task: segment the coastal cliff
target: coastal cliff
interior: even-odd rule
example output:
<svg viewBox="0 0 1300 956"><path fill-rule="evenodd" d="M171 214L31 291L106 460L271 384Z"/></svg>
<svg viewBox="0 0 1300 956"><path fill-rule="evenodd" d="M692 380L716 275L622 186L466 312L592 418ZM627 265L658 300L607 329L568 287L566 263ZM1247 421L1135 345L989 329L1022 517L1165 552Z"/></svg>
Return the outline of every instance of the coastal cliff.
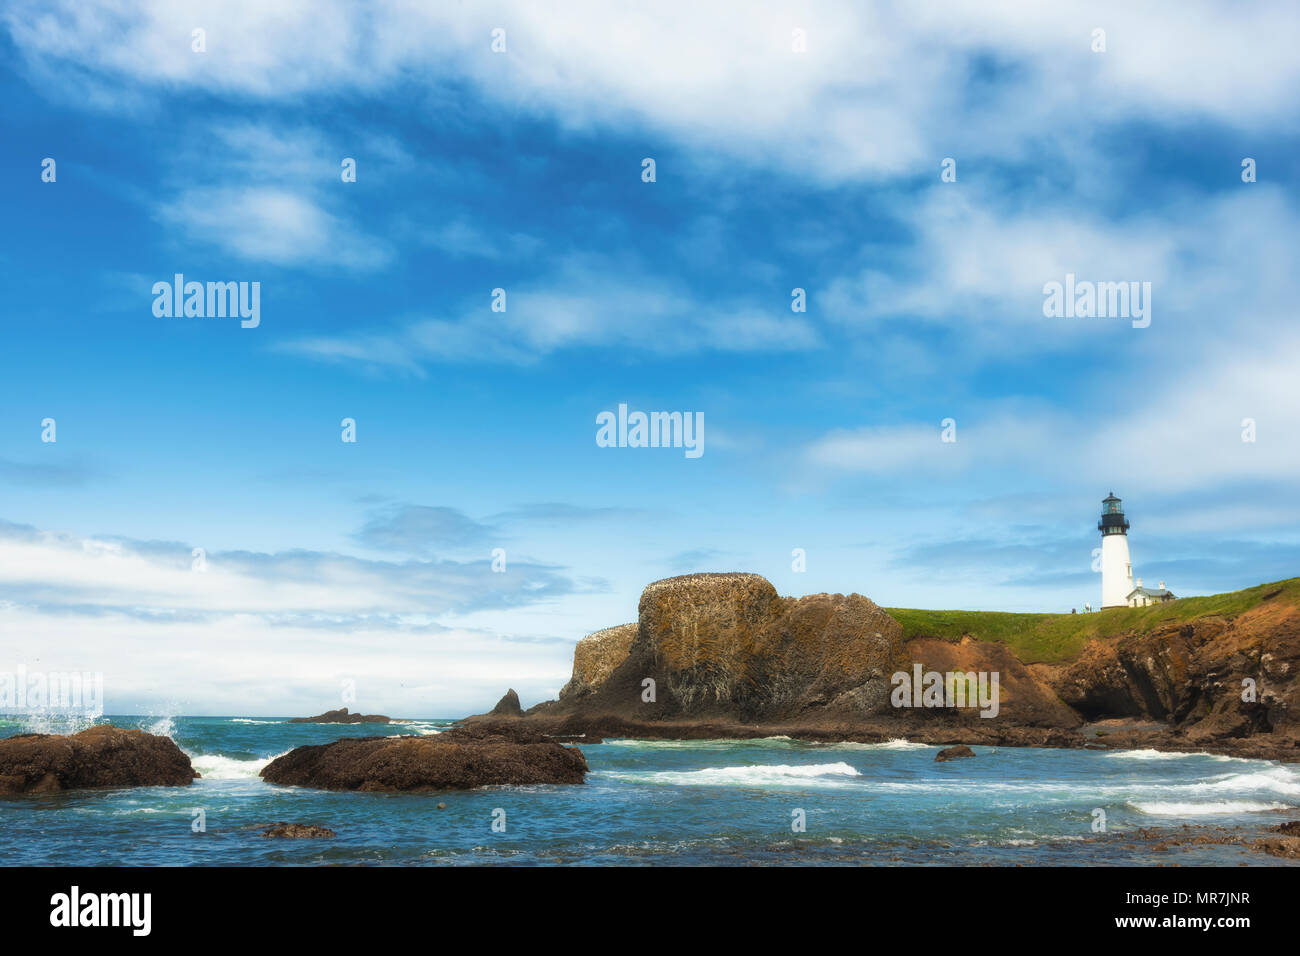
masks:
<svg viewBox="0 0 1300 956"><path fill-rule="evenodd" d="M903 736L920 742L1058 746L1131 746L1207 750L1300 760L1300 578L1212 598L1191 598L1148 609L1114 609L1082 616L886 610L862 595L820 594L782 598L764 577L747 573L690 574L654 582L641 594L637 622L600 630L577 642L572 677L558 697L524 712L520 727L557 735L673 737L752 737L782 734L816 740L879 740ZM921 677L954 675L965 693L956 707L921 699ZM997 691L973 682L997 674ZM466 722L492 725L496 718L485 714Z"/></svg>

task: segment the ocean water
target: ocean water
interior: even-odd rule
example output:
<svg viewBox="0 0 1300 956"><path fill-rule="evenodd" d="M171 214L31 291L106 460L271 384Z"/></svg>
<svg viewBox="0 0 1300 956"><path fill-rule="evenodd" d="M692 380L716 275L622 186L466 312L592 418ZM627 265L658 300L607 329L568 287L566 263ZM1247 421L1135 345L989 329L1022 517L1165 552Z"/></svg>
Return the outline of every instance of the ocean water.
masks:
<svg viewBox="0 0 1300 956"><path fill-rule="evenodd" d="M333 793L268 785L256 775L270 759L297 746L355 736L438 733L452 722L430 719L389 726L295 724L273 719L198 717L106 717L100 721L168 735L184 748L203 777L190 787L78 792L0 800L0 860L9 865L443 865L658 864L1026 865L1215 864L1289 865L1240 845L1186 844L1166 847L1133 836L1137 828L1157 828L1186 837L1185 824L1250 838L1279 822L1300 818L1300 767L1209 755L976 747L976 758L936 764L937 747L908 743L822 745L777 738L752 741L680 741L613 740L583 748L592 771L583 786L504 787L432 794ZM334 840L263 839L257 827L278 821L317 823L337 831ZM0 734L78 729L22 718L0 718ZM1106 812L1106 834L1091 831L1097 809ZM492 832L497 810L505 811L505 833ZM204 812L206 832L193 832L196 809ZM805 832L792 832L799 811L806 822Z"/></svg>

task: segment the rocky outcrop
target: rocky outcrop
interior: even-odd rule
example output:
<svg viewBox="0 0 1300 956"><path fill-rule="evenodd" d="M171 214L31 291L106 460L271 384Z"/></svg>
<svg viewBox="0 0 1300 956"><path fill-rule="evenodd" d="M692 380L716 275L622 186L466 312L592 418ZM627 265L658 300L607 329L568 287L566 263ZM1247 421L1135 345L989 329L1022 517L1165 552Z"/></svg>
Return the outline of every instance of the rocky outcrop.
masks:
<svg viewBox="0 0 1300 956"><path fill-rule="evenodd" d="M1050 652L1084 633L1100 634L1069 661L1023 663L1009 644L971 634L928 636L912 617L908 639L894 617L862 595L818 594L796 599L781 597L769 582L754 573L692 574L655 582L641 594L637 622L596 632L578 643L572 677L557 700L538 704L513 723L562 739L626 736L673 738L789 736L809 739L875 742L897 737L936 744L1207 750L1257 758L1300 760L1300 590L1293 581L1219 597L1216 613L1079 615L1068 619L1072 632L1049 620L1035 641L1015 645ZM896 674L935 673L968 692L982 676L998 675L997 706L934 706L918 693L909 701L894 698ZM499 713L467 719L466 725L498 731L513 724ZM1005 632L1005 623L989 620L994 633ZM976 631L981 617L973 613L967 617Z"/></svg>
<svg viewBox="0 0 1300 956"><path fill-rule="evenodd" d="M154 786L186 786L197 777L189 758L171 739L137 730L98 725L72 735L26 734L0 739L0 795L59 792L64 790Z"/></svg>
<svg viewBox="0 0 1300 956"><path fill-rule="evenodd" d="M901 628L888 614L861 595L815 595L796 600L780 598L767 580L755 574L694 574L655 582L642 593L637 624L600 631L581 642L575 656L574 674L558 702L532 709L530 715L596 714L636 721L710 717L749 720L785 719L811 709L830 708L850 714L888 706L889 672L902 657Z"/></svg>
<svg viewBox="0 0 1300 956"><path fill-rule="evenodd" d="M560 700L576 699L589 695L599 689L618 666L626 659L638 632L638 625L634 622L603 629L588 635L580 640L575 648L572 677L560 692Z"/></svg>
<svg viewBox="0 0 1300 956"><path fill-rule="evenodd" d="M348 707L330 711L313 717L303 718L293 718L288 722L295 723L326 723L330 724L391 723L391 718L381 715L364 715L356 713L350 713Z"/></svg>
<svg viewBox="0 0 1300 956"><path fill-rule="evenodd" d="M1211 745L1265 735L1276 741L1300 739L1300 608L1292 603L1266 601L1230 620L1213 614L1183 622L1172 622L1145 632L1089 643L1079 657L1047 678L1063 701L1087 717L1131 716L1163 721L1190 745Z"/></svg>
<svg viewBox="0 0 1300 956"><path fill-rule="evenodd" d="M333 830L319 825L279 822L268 826L262 831L261 836L267 838L300 839L333 838L337 835Z"/></svg>
<svg viewBox="0 0 1300 956"><path fill-rule="evenodd" d="M516 691L511 687L507 692L490 712L491 716L505 716L518 717L524 714Z"/></svg>
<svg viewBox="0 0 1300 956"><path fill-rule="evenodd" d="M329 744L299 747L272 761L260 773L269 783L346 791L424 791L466 789L496 785L583 784L587 766L583 753L533 732L508 733L455 728L435 736L374 737L339 740Z"/></svg>

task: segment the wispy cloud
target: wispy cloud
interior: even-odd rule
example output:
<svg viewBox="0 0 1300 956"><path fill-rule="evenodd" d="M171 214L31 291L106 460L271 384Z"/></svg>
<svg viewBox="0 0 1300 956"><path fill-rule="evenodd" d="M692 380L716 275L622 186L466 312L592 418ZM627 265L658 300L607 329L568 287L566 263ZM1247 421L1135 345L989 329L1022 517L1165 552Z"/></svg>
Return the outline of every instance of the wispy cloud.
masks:
<svg viewBox="0 0 1300 956"><path fill-rule="evenodd" d="M813 350L822 346L820 336L809 322L789 310L787 299L760 310L752 304L698 297L676 280L645 273L638 264L590 256L568 257L550 276L515 287L504 287L506 311L494 311L488 293L479 303L465 304L453 318L420 318L397 324L391 332L337 337L312 336L278 343L278 350L326 361L406 369L441 362L529 363L563 350L620 347L660 355L708 352L758 353Z"/></svg>
<svg viewBox="0 0 1300 956"><path fill-rule="evenodd" d="M31 0L9 4L3 21L34 68L74 63L77 86L98 88L100 102L116 103L111 89L126 85L131 92L191 88L258 100L296 100L305 94L373 92L423 76L431 89L456 78L502 106L551 117L574 129L634 121L671 139L833 178L897 174L960 152L967 156L1016 153L1068 115L1075 130L1152 114L1200 117L1231 125L1293 120L1290 100L1300 76L1290 43L1300 14L1288 3L1264 3L1237 10L1208 2L1144 8L1121 2L1062 2L1026 10L1022 3L958 0L935 10L913 4L824 3L795 12L782 5L669 3L625 29L627 11L591 0L567 4L561 12L518 1L471 7L387 3L361 7L340 1L275 5L247 2L180 8L163 0L138 0L124 5L68 0L52 5ZM207 25L208 53L191 53L190 32L199 21ZM494 56L489 50L490 30L507 29L508 53ZM1091 52L1091 30L1101 23L1109 33L1106 54ZM793 52L794 29L807 31L807 52ZM695 27L685 35L678 26L687 16ZM974 111L983 122L956 123ZM979 97L953 96L969 88Z"/></svg>

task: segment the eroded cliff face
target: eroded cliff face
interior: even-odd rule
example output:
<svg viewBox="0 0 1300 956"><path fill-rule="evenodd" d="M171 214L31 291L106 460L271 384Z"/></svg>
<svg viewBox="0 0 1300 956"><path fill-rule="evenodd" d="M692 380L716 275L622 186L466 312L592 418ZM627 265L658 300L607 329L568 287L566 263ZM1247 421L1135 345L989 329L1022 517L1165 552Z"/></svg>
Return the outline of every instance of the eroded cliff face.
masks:
<svg viewBox="0 0 1300 956"><path fill-rule="evenodd" d="M799 599L780 598L768 580L751 573L687 575L654 582L642 592L637 623L599 631L578 643L573 675L556 708L542 708L546 712L614 715L633 720L668 720L700 716L754 720L783 718L807 709L832 705L851 712L888 706L889 676L902 659L901 627L887 613L862 595L814 595ZM645 681L653 681L653 701Z"/></svg>
<svg viewBox="0 0 1300 956"><path fill-rule="evenodd" d="M1090 642L1077 659L1046 676L1065 702L1090 719L1114 716L1136 716L1168 722L1182 730L1190 741L1241 738L1263 733L1300 738L1300 609L1290 603L1265 603L1230 620L1215 615L1160 627L1144 635L1126 635L1114 640Z"/></svg>

